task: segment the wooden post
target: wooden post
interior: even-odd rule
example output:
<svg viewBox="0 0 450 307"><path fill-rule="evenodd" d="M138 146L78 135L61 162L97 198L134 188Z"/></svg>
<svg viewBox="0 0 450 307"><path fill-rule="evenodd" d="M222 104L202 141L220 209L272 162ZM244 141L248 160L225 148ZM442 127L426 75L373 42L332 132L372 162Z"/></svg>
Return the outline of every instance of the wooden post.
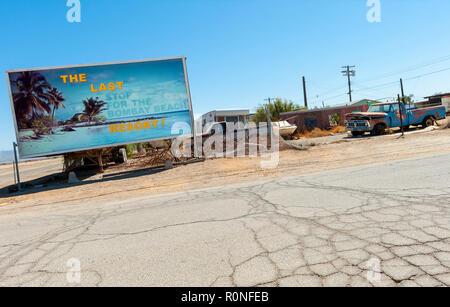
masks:
<svg viewBox="0 0 450 307"><path fill-rule="evenodd" d="M402 110L402 103L400 97L400 95L398 95L398 104L399 108L400 124L401 128L402 136L404 136L403 117Z"/></svg>
<svg viewBox="0 0 450 307"><path fill-rule="evenodd" d="M104 173L103 163L102 156L102 151L100 150L98 155L98 159L99 169L100 173Z"/></svg>

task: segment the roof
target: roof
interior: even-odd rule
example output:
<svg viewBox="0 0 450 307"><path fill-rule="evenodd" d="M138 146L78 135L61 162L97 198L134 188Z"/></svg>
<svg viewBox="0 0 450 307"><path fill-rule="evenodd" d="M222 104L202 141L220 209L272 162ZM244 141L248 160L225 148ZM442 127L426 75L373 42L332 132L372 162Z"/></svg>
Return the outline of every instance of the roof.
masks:
<svg viewBox="0 0 450 307"><path fill-rule="evenodd" d="M232 112L236 111L249 112L251 111L248 109L241 109L237 108L239 109L218 109L213 111L220 112L225 112L234 111Z"/></svg>
<svg viewBox="0 0 450 307"><path fill-rule="evenodd" d="M350 102L345 103L332 106L334 107L338 107L353 106L363 105L367 104L370 105L375 103L379 103L379 101L367 99L361 99L361 100Z"/></svg>
<svg viewBox="0 0 450 307"><path fill-rule="evenodd" d="M441 94L437 94L432 96L424 97L425 99L434 98L442 97L446 96L450 96L450 93L445 93Z"/></svg>
<svg viewBox="0 0 450 307"><path fill-rule="evenodd" d="M370 104L368 105L372 104L379 103L379 101L367 99L362 99L360 100L352 103L349 105L357 105Z"/></svg>
<svg viewBox="0 0 450 307"><path fill-rule="evenodd" d="M215 113L217 117L218 116L233 116L244 115L248 115L250 114L250 110L248 109L217 109L204 114L205 115L211 113Z"/></svg>
<svg viewBox="0 0 450 307"><path fill-rule="evenodd" d="M384 102L373 104L376 105L386 105L397 104L400 102L396 101L393 101L389 102Z"/></svg>

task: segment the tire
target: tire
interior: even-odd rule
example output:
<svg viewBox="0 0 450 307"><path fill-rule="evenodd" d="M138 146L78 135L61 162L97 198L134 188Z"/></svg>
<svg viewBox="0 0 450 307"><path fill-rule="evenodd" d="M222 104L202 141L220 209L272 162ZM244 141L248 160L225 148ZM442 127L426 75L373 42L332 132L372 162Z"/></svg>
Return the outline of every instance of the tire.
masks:
<svg viewBox="0 0 450 307"><path fill-rule="evenodd" d="M377 124L371 132L371 135L376 136L385 134L385 131L386 129L384 125L378 124L378 126Z"/></svg>
<svg viewBox="0 0 450 307"><path fill-rule="evenodd" d="M434 125L434 119L430 117L426 117L428 118L425 118L422 124L423 128L427 128Z"/></svg>
<svg viewBox="0 0 450 307"><path fill-rule="evenodd" d="M408 125L403 127L403 131L405 131L409 130L410 126L411 125Z"/></svg>
<svg viewBox="0 0 450 307"><path fill-rule="evenodd" d="M365 132L359 131L353 131L351 132L353 137L362 136L364 133Z"/></svg>

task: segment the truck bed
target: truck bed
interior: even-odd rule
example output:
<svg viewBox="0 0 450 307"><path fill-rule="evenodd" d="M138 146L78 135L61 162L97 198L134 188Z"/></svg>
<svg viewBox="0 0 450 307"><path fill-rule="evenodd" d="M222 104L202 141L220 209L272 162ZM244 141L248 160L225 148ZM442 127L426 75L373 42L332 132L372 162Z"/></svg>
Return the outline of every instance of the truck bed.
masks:
<svg viewBox="0 0 450 307"><path fill-rule="evenodd" d="M417 125L422 123L427 116L432 116L436 119L442 119L446 117L446 113L445 109L446 108L441 105L436 106L421 108L412 108L408 109L410 118L409 119L409 123L412 125Z"/></svg>

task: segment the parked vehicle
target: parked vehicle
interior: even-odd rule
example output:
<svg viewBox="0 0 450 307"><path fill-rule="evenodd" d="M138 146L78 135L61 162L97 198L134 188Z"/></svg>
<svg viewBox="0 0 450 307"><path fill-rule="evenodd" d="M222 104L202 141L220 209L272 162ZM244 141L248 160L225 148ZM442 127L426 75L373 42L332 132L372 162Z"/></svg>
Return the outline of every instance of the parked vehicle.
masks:
<svg viewBox="0 0 450 307"><path fill-rule="evenodd" d="M368 112L354 113L346 114L346 129L351 132L353 136L358 136L362 135L366 132L369 132L373 135L377 135L384 134L387 128L396 128L401 127L401 121L405 130L409 128L411 125L416 126L420 125L425 128L434 125L435 121L446 117L446 111L444 106L438 106L419 108L416 107L406 108L403 103L393 102L388 102L386 103L380 103L371 105ZM400 118L400 112L402 115L402 122Z"/></svg>

